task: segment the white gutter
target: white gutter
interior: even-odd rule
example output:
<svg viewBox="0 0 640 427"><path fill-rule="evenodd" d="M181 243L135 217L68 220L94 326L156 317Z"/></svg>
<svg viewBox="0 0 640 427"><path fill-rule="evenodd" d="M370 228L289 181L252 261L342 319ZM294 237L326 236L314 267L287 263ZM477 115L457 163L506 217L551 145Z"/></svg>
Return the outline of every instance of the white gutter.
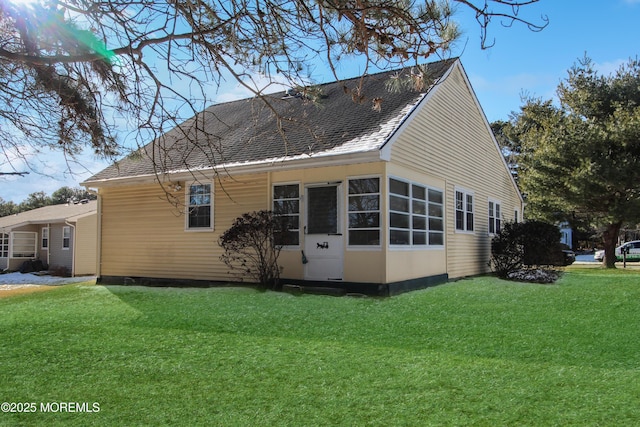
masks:
<svg viewBox="0 0 640 427"><path fill-rule="evenodd" d="M75 277L76 252L76 226L70 223L66 220L65 219L65 224L73 229L73 233L72 235L73 237L70 236L70 240L72 238L73 242L72 253L72 266L71 277ZM64 235L63 238L64 240Z"/></svg>
<svg viewBox="0 0 640 427"><path fill-rule="evenodd" d="M150 174L117 178L112 178L83 182L79 184L86 187L101 187L153 183L158 182L159 177L169 177L174 181L191 180L200 175L204 178L214 174L248 174L290 170L316 167L341 166L356 163L369 163L383 160L379 148L375 148L365 151L332 155L316 155L316 156L285 160L280 158L260 161L221 165L210 167L195 167L191 169L175 170L157 174Z"/></svg>

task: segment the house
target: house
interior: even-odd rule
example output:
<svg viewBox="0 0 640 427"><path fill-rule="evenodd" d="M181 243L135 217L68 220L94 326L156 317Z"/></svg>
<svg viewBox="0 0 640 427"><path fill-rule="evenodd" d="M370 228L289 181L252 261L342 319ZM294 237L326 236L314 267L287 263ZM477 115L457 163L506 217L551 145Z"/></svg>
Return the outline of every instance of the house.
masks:
<svg viewBox="0 0 640 427"><path fill-rule="evenodd" d="M270 96L263 100L254 98L214 105L83 183L99 192L100 267L97 279L103 283L202 283L234 280L219 258L222 252L217 239L243 213L269 208L288 218L291 229L279 258L283 283L329 286L359 293L388 295L489 271L490 241L503 221L522 219L524 204L459 59L430 63L422 74L412 77L426 84L395 92L387 90L388 81L411 72L406 70L369 75L364 78L324 84L308 91L301 90Z"/></svg>
<svg viewBox="0 0 640 427"><path fill-rule="evenodd" d="M567 221L562 221L558 226L561 236L560 242L565 245L570 249L573 249L573 229Z"/></svg>
<svg viewBox="0 0 640 427"><path fill-rule="evenodd" d="M39 260L51 269L66 269L71 275L92 275L96 273L97 257L97 201L84 200L80 202L47 206L0 218L0 270L17 271L25 261Z"/></svg>

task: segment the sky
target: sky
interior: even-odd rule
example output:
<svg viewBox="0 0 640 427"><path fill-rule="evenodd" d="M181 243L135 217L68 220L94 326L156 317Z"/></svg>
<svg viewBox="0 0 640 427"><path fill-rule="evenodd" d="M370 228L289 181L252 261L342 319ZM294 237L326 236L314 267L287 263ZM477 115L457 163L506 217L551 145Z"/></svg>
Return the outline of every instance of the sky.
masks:
<svg viewBox="0 0 640 427"><path fill-rule="evenodd" d="M512 112L517 112L522 104L522 96L554 99L557 86L567 75L567 70L586 54L595 64L600 74L609 75L630 59L640 56L640 0L542 0L533 5L524 7L519 11L522 17L535 23L543 23L542 16L548 17L549 23L544 30L535 33L520 23L507 27L497 20L490 24L488 39L496 41L490 49L480 49L480 30L472 14L460 5L458 19L464 33L451 55L459 57L488 121L507 120ZM81 165L69 165L61 156L45 153L49 165L43 176L32 172L24 177L0 176L0 198L18 203L26 199L30 193L41 191L49 194L63 186L78 187L80 182L103 169L107 164L89 155L83 156ZM238 86L232 84L218 88L217 103L246 97L250 94ZM338 71L342 77L355 77L361 71L343 63ZM331 76L316 72L312 77L319 82L330 81ZM0 171L10 171L6 165L0 165Z"/></svg>

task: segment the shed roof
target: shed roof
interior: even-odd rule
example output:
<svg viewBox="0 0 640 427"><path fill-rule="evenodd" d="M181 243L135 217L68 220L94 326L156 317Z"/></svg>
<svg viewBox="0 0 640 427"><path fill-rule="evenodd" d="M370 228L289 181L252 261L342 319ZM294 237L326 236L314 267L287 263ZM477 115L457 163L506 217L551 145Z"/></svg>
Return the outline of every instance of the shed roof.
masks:
<svg viewBox="0 0 640 427"><path fill-rule="evenodd" d="M0 217L0 230L5 230L28 224L40 224L53 223L74 222L80 217L89 214L97 212L97 201L93 200L86 202L52 205L39 208L4 217Z"/></svg>
<svg viewBox="0 0 640 427"><path fill-rule="evenodd" d="M111 180L191 171L228 168L241 165L258 165L290 160L358 153L379 150L433 86L457 62L455 58L427 64L424 90L388 91L387 84L391 77L408 73L409 69L398 70L364 76L362 83L362 99L358 95L359 78L323 84L314 88L320 95L313 103L302 92L287 97L282 94L246 99L213 105L153 141L133 154L108 167L87 180L84 185L96 185ZM376 97L380 100L380 109L373 108Z"/></svg>

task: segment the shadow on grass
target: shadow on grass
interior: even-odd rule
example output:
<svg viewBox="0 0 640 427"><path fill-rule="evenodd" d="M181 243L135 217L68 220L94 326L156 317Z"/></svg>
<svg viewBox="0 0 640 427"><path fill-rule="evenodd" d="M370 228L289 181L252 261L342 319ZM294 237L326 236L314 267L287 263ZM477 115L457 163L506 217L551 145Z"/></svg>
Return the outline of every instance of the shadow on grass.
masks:
<svg viewBox="0 0 640 427"><path fill-rule="evenodd" d="M136 327L166 329L293 340L351 344L370 347L436 352L465 356L580 366L623 368L640 366L640 355L634 347L640 339L640 332L634 325L640 324L640 290L634 277L624 273L603 275L577 272L565 275L557 286L505 282L492 277L484 277L452 283L387 299L360 299L264 292L246 288L223 288L191 289L108 286L109 291L139 314L131 323Z"/></svg>

